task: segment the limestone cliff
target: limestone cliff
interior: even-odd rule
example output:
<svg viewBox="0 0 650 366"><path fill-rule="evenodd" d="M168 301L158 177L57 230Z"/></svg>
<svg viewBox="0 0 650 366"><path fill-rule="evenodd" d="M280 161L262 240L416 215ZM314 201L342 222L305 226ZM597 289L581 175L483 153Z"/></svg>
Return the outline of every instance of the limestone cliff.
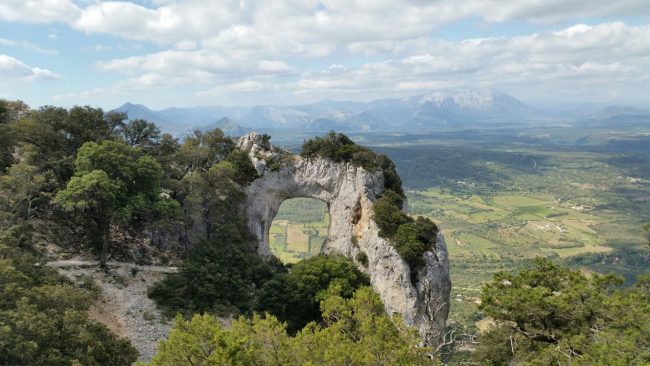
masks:
<svg viewBox="0 0 650 366"><path fill-rule="evenodd" d="M271 224L283 200L297 197L305 197L317 199L327 203L330 216L329 234L321 250L326 253L337 252L355 261L361 270L370 275L372 287L379 293L388 313L400 313L406 324L417 327L426 344L436 344L443 332L449 309L450 283L447 248L442 234L438 235L435 252L426 252L426 266L418 272L415 286L411 281L411 269L386 239L379 237L378 228L373 219L373 201L385 190L382 171L370 172L349 163L338 163L322 158L305 159L273 146L262 136L253 132L239 139L238 147L247 151L260 176L247 189L247 199L245 209L250 229L258 238L258 254L265 256L271 255L268 237ZM368 259L367 267L357 261L358 252L364 252Z"/></svg>

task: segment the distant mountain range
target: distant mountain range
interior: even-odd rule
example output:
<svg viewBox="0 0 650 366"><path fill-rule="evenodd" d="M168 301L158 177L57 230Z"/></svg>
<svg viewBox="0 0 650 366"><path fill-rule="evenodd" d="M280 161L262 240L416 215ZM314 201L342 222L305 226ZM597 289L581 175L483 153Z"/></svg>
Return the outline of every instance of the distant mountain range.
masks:
<svg viewBox="0 0 650 366"><path fill-rule="evenodd" d="M477 90L441 91L400 99L386 99L369 102L358 102L325 100L314 104L290 106L265 105L249 107L202 106L182 108L170 108L158 111L154 111L142 105L126 103L115 110L128 113L129 119L141 118L154 122L164 131L181 137L186 135L196 128L205 130L217 127L234 136L245 134L252 129L263 130L280 130L284 129L319 132L331 130L346 132L381 131L405 131L409 132L519 126L557 121L557 113L532 107L509 95L493 90L475 89ZM633 114L637 117L648 113L629 107L610 106L601 111L582 117L588 120L604 118L610 119L617 114Z"/></svg>

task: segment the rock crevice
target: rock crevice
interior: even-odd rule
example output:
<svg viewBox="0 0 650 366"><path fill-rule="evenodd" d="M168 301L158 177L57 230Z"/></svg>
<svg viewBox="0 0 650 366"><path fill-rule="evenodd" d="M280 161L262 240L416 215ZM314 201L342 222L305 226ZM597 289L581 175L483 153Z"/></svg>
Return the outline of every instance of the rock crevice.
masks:
<svg viewBox="0 0 650 366"><path fill-rule="evenodd" d="M450 283L447 248L442 234L438 234L435 252L426 252L425 266L418 271L414 285L411 281L411 269L388 241L378 235L379 230L373 219L373 202L384 190L383 171L370 172L349 163L339 163L323 158L303 158L271 145L262 136L252 132L240 139L238 146L248 153L259 175L246 189L245 211L250 229L257 237L257 253L263 256L270 256L269 231L273 219L283 201L290 198L301 197L313 198L327 203L330 216L329 235L322 248L322 253L339 253L355 261L359 268L370 276L372 287L379 293L388 314L400 314L406 324L417 327L424 342L431 345L437 344L444 330L449 309ZM367 266L357 260L359 252L365 253L368 259ZM280 162L279 167L267 167L269 161Z"/></svg>

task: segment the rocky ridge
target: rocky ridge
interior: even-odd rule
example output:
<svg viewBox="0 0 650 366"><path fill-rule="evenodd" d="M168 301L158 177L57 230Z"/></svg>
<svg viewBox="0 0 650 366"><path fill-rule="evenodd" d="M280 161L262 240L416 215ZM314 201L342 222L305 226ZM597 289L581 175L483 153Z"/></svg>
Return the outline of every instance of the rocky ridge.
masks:
<svg viewBox="0 0 650 366"><path fill-rule="evenodd" d="M426 265L418 271L415 283L411 283L411 269L388 241L378 235L379 230L373 218L373 202L384 190L383 172L370 172L349 163L337 163L327 159L315 158L306 159L271 145L263 135L252 132L239 139L238 146L248 153L260 177L247 187L245 209L250 230L258 239L257 252L263 256L270 256L269 237L269 228L283 200L298 197L305 197L317 199L327 203L331 220L327 239L323 245L323 253L340 253L355 261L359 268L370 276L372 287L379 293L388 314L400 314L407 325L415 326L426 344L435 346L443 334L448 313L451 284L449 273L447 248L442 234L438 235L435 252L426 252ZM368 257L367 265L360 262L357 255L362 252Z"/></svg>

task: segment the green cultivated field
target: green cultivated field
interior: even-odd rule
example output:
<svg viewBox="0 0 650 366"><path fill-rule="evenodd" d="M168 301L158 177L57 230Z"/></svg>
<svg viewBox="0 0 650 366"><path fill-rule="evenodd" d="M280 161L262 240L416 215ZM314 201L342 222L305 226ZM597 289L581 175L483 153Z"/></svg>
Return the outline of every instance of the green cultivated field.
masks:
<svg viewBox="0 0 650 366"><path fill-rule="evenodd" d="M450 254L451 273L453 285L449 325L473 333L483 317L478 308L481 285L496 272L528 265L530 259L536 256L545 256L589 271L614 272L632 282L636 274L649 269L641 225L650 220L650 138L634 131L628 138L646 139L647 143L631 144L637 150L627 151L625 145L614 145L611 140L605 145L579 146L521 142L515 137L492 136L488 133L468 140L418 136L419 146L406 146L403 142L381 137L381 145L373 148L390 156L395 161L407 191L410 214L428 216L435 220L445 235ZM596 141L602 142L602 132Z"/></svg>
<svg viewBox="0 0 650 366"><path fill-rule="evenodd" d="M277 257L285 263L294 263L298 261L318 254L326 237L329 223L329 217L325 203L314 199L302 198L294 198L283 202L271 226L269 235L271 250Z"/></svg>

